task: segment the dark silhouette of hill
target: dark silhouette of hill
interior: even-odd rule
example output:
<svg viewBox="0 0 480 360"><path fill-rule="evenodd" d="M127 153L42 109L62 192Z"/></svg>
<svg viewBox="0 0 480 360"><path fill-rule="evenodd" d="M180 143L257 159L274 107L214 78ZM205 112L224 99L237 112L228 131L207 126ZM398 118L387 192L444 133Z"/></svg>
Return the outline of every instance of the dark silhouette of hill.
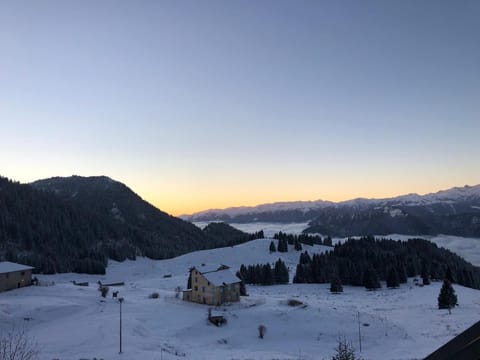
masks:
<svg viewBox="0 0 480 360"><path fill-rule="evenodd" d="M237 240L218 236L210 237L196 226L161 211L142 199L125 185L104 176L96 177L73 176L64 178L59 177L37 181L31 184L22 184L0 177L0 258L25 263L36 267L38 271L46 273L67 272L103 273L109 259L121 261L142 256L158 259L168 258L192 251L235 244Z"/></svg>

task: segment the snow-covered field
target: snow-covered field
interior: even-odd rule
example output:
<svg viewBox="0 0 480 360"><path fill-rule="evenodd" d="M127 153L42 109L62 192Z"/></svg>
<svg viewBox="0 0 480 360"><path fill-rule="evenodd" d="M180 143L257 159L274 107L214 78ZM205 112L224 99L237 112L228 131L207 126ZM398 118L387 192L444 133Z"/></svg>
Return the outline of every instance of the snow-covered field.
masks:
<svg viewBox="0 0 480 360"><path fill-rule="evenodd" d="M344 337L359 350L357 314L360 314L362 350L360 355L365 359L420 359L480 319L480 291L454 285L460 305L450 314L435 307L441 283L435 283L426 287L413 286L413 279L396 290L382 289L371 293L360 287L345 287L343 294L335 295L329 293L327 284L294 284L265 287L248 286L249 297L242 298L241 302L218 308L227 317L228 325L218 328L207 323L207 306L185 302L175 298L175 286L186 286L188 267L205 263L224 263L236 270L241 263L248 264L272 262L281 256L294 273L299 254L291 249L287 254L268 253L269 240L261 239L233 247L195 252L173 259L158 261L143 259L110 264L106 276L95 276L72 274L40 276L41 280L54 281L56 285L47 287L31 287L0 293L0 329L7 329L13 324L19 326L25 324L40 346L42 359L206 359L218 360L233 359L330 359L339 336ZM102 279L125 281L125 285L117 288L125 299L123 306L123 354L119 354L119 304L109 295L105 301L101 298L95 282ZM262 323L268 328L265 339L258 339L257 328ZM293 307L286 305L286 300L295 298L307 306ZM73 286L70 280L90 281L90 287ZM309 252L324 251L322 246L306 247ZM148 299L151 292L159 292L160 299Z"/></svg>

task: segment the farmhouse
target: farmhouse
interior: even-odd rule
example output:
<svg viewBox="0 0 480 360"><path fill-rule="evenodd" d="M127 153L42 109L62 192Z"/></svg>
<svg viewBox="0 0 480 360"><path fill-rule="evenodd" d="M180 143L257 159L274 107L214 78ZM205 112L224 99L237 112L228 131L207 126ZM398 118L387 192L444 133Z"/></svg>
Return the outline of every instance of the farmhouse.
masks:
<svg viewBox="0 0 480 360"><path fill-rule="evenodd" d="M183 300L217 306L227 302L234 302L240 300L240 279L232 273L228 266L224 265L203 265L198 267L193 267L190 271L189 285L187 290L183 292Z"/></svg>
<svg viewBox="0 0 480 360"><path fill-rule="evenodd" d="M32 283L32 273L33 267L11 262L0 262L0 292L13 289L31 285Z"/></svg>

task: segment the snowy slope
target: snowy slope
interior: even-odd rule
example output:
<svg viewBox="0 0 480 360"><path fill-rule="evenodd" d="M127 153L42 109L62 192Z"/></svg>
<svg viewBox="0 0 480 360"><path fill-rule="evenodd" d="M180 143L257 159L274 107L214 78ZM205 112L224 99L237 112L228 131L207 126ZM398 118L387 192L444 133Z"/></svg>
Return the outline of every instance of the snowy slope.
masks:
<svg viewBox="0 0 480 360"><path fill-rule="evenodd" d="M41 276L42 280L55 281L55 286L26 288L0 293L0 328L4 329L13 324L27 324L30 333L41 346L41 359L94 359L210 359L214 360L237 359L326 359L331 357L338 337L345 337L359 349L357 314L361 316L362 358L367 359L420 359L472 324L480 318L480 291L455 286L460 304L451 314L436 309L436 300L440 287L440 282L422 288L407 284L396 290L366 291L362 288L346 287L344 294L333 295L328 292L328 285L306 284L273 286L269 287L248 286L249 297L243 298L240 303L219 308L229 321L225 327L219 328L206 324L207 306L187 303L175 298L174 287L186 285L188 268L193 265L219 262L231 265L234 270L242 263L249 264L275 261L281 254L268 252L269 240L261 239L234 247L195 252L173 259L158 261L143 259L110 264L105 276L69 274ZM103 302L95 285L87 287L76 287L69 280L87 280L93 282L104 279L125 280L125 286L118 288L125 301L123 307L123 355L118 355L118 332L119 306L112 297ZM291 250L281 256L291 268L297 263L299 253ZM308 306L294 308L287 306L285 301L291 298L299 300ZM267 328L266 338L262 340L257 337L257 326L263 323ZM149 299L148 295L155 291L160 293L160 299ZM324 247L306 247L310 251L325 251Z"/></svg>

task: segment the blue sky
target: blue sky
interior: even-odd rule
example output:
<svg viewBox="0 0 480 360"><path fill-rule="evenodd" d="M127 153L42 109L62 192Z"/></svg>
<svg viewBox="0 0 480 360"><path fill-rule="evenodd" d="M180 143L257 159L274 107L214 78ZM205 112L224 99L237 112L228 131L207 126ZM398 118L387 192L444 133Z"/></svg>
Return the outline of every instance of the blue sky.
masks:
<svg viewBox="0 0 480 360"><path fill-rule="evenodd" d="M263 202L318 199L341 200L359 196L382 197L411 192L425 193L457 185L480 183L479 151L480 115L480 3L476 1L132 1L73 2L55 1L4 1L0 3L0 174L25 182L56 175L107 175L123 182L161 209L177 214L208 208L255 204Z"/></svg>

